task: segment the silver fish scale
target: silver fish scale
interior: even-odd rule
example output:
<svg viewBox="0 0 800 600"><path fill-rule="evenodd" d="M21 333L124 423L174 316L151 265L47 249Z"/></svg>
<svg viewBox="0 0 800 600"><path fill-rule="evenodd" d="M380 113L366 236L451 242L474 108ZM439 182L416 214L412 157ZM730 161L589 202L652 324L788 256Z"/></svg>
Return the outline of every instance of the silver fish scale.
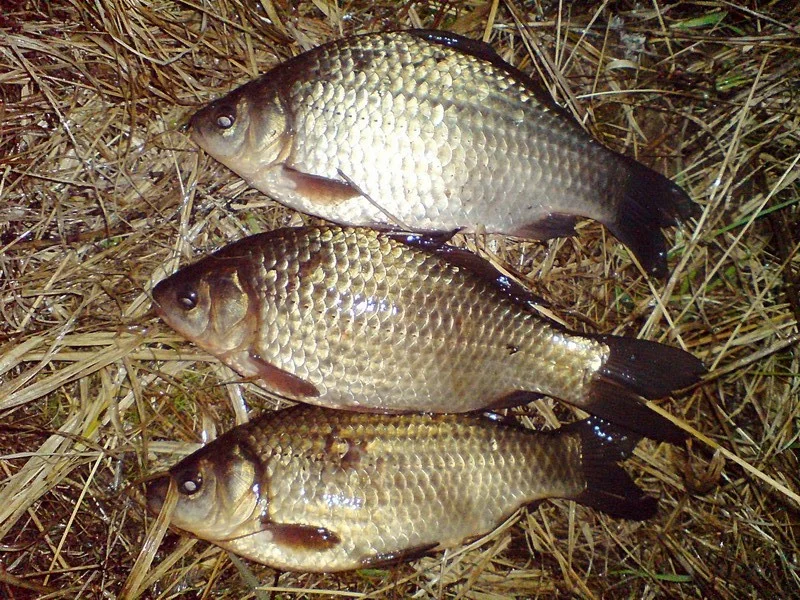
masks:
<svg viewBox="0 0 800 600"><path fill-rule="evenodd" d="M456 227L467 222L490 231L508 231L512 224L529 223L554 212L574 212L600 220L612 218L612 207L593 206L609 187L621 186L627 175L610 152L586 136L576 136L576 126L540 103L526 88L493 65L444 46L427 44L407 34L393 33L330 47L321 53L314 69L296 80L289 93L289 104L293 112L294 142L287 164L298 170L340 181L339 169L400 223L413 223L415 229ZM362 197L326 205L277 193L279 201L305 204L304 210L342 223L386 222L388 218ZM470 81L469 86L459 86L459 81Z"/></svg>
<svg viewBox="0 0 800 600"><path fill-rule="evenodd" d="M545 497L574 497L585 488L578 438L570 435L534 434L514 428L503 428L481 419L455 421L451 416L408 416L399 421L376 420L373 416L346 414L340 417L330 412L312 419L280 418L280 434L276 434L274 425L250 428L248 438L262 464L260 492L268 497L266 520L277 523L296 523L327 528L342 541L328 550L265 543L256 536L234 541L227 546L264 563L314 571L322 564L328 571L359 566L359 562L402 549L413 549L432 545L451 546L472 535L490 530L520 505Z"/></svg>
<svg viewBox="0 0 800 600"><path fill-rule="evenodd" d="M366 407L372 410L432 410L465 411L485 406L492 397L498 399L517 390L540 392L580 403L587 384L607 356L607 347L593 340L563 334L488 286L483 279L434 255L369 230L330 228L291 230L252 250L257 275L252 287L258 291L259 322L255 353L267 362L313 384L319 391L319 397L301 399L327 406Z"/></svg>

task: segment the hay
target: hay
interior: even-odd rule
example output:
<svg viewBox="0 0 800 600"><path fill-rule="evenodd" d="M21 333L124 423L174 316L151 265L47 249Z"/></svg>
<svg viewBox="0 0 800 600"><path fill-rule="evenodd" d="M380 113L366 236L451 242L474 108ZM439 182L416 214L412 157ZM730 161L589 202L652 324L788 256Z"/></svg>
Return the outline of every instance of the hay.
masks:
<svg viewBox="0 0 800 600"><path fill-rule="evenodd" d="M4 473L0 498L0 597L97 598L126 594L154 598L402 598L620 597L733 598L790 595L798 590L798 474L800 267L799 18L797 3L775 1L760 9L723 1L664 3L609 2L594 11L559 2L304 2L224 0L218 2L113 0L91 2L17 0L5 3L0 22L0 311L0 467ZM343 34L417 25L444 28L490 41L504 57L528 72L538 72L551 92L606 143L676 178L705 209L699 221L672 232L671 277L664 285L643 279L626 250L594 223L581 224L577 238L523 244L495 237L463 240L519 275L572 327L641 336L685 347L713 368L707 384L659 405L722 449L715 451L695 438L688 452L645 441L628 467L643 487L662 498L659 516L643 524L624 523L562 501L518 513L503 527L468 546L403 565L330 576L274 572L168 530L161 545L140 554L148 534L162 528L143 508L140 481L197 446L190 446L245 419L245 403L259 411L279 404L148 316L152 284L194 257L244 235L304 220L261 196L196 148L177 130L193 109L291 55ZM562 406L549 404L526 411L535 423L564 414Z"/></svg>

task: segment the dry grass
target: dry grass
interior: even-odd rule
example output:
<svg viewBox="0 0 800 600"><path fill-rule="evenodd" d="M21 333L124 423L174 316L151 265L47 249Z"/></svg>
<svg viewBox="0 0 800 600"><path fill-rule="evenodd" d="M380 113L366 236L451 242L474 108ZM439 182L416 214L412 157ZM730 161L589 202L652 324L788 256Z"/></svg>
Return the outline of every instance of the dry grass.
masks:
<svg viewBox="0 0 800 600"><path fill-rule="evenodd" d="M798 338L800 311L800 101L800 13L795 2L610 2L597 12L554 2L347 2L112 0L5 0L0 18L0 390L0 597L107 598L125 594L154 598L372 598L675 597L755 598L799 593L798 433L800 388ZM659 516L640 525L620 522L565 502L542 504L468 547L400 566L332 576L282 573L229 556L211 545L167 532L161 545L139 555L146 538L156 543L159 524L142 509L140 480L190 449L187 445L245 418L245 401L257 410L276 406L273 398L248 384L146 315L153 283L205 251L245 235L301 219L264 198L194 147L177 129L193 109L293 54L343 34L420 25L487 37L510 62L539 73L553 93L607 143L675 177L705 209L700 221L673 232L672 277L665 284L644 279L624 249L595 224L585 223L575 239L522 244L496 238L468 241L526 279L535 292L551 300L553 312L575 327L641 336L682 346L699 355L712 369L706 384L662 406L723 450L694 439L689 452L644 442L629 467L644 487L662 498Z"/></svg>

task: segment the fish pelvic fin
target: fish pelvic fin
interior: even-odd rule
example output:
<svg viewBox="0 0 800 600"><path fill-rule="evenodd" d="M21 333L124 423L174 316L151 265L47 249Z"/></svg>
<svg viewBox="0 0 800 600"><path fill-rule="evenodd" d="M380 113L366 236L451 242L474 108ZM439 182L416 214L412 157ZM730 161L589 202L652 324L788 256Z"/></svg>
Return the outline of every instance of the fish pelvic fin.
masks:
<svg viewBox="0 0 800 600"><path fill-rule="evenodd" d="M625 164L628 176L620 193L620 199L616 215L612 221L604 223L615 237L629 248L647 273L659 279L665 278L668 272L666 259L667 253L666 244L661 228L675 225L679 222L699 215L700 207L692 201L683 189L666 177L628 157L619 155Z"/></svg>
<svg viewBox="0 0 800 600"><path fill-rule="evenodd" d="M420 558L430 553L440 545L436 543L428 543L395 552L377 554L373 556L369 556L361 560L360 567L365 568L383 567Z"/></svg>
<svg viewBox="0 0 800 600"><path fill-rule="evenodd" d="M693 355L678 348L650 341L611 335L593 335L595 339L607 345L610 351L609 357L594 378L588 397L582 408L609 421L623 425L632 431L649 438L676 444L682 444L688 435L681 428L651 409L642 401L642 397L649 399L664 397L675 391L697 383L706 370L702 362Z"/></svg>
<svg viewBox="0 0 800 600"><path fill-rule="evenodd" d="M639 435L612 424L600 418L594 416L587 419L564 426L564 433L578 434L581 441L582 466L586 484L585 490L573 499L577 502L604 512L613 517L639 521L652 517L657 509L658 500L648 495L638 487L618 463L631 455L640 439Z"/></svg>

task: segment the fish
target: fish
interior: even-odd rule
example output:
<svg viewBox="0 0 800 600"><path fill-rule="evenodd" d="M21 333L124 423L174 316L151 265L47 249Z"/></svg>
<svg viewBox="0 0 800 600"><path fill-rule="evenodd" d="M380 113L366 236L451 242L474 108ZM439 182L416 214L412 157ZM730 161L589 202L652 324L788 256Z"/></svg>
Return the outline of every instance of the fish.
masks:
<svg viewBox="0 0 800 600"><path fill-rule="evenodd" d="M291 208L343 225L435 232L460 229L543 240L575 234L574 226L579 216L600 222L635 255L646 272L663 279L667 274L666 245L661 229L698 215L699 207L679 185L635 160L606 148L590 135L531 78L501 59L490 45L451 33L431 30L408 30L359 35L328 43L294 57L192 114L185 128L199 147L265 194Z"/></svg>
<svg viewBox="0 0 800 600"><path fill-rule="evenodd" d="M477 254L449 245L445 237L332 226L285 227L241 239L161 280L153 289L153 308L163 321L181 335L213 355L248 380L288 399L334 408L378 412L463 412L523 404L546 394L653 439L682 443L684 431L640 400L660 398L698 382L705 369L702 362L687 351L659 343L620 336L573 332L541 316L523 286L510 280Z"/></svg>
<svg viewBox="0 0 800 600"><path fill-rule="evenodd" d="M569 499L619 518L642 521L655 515L658 500L644 493L617 463L630 455L640 438L593 417L548 431L531 431L518 424L499 422L477 414L447 415L421 414L387 415L341 411L299 404L291 408L263 413L251 422L235 427L146 484L147 509L158 515L173 484L177 492L177 502L171 516L171 525L247 558L282 570L332 572L396 562L459 544L493 530L520 507L550 498Z"/></svg>

